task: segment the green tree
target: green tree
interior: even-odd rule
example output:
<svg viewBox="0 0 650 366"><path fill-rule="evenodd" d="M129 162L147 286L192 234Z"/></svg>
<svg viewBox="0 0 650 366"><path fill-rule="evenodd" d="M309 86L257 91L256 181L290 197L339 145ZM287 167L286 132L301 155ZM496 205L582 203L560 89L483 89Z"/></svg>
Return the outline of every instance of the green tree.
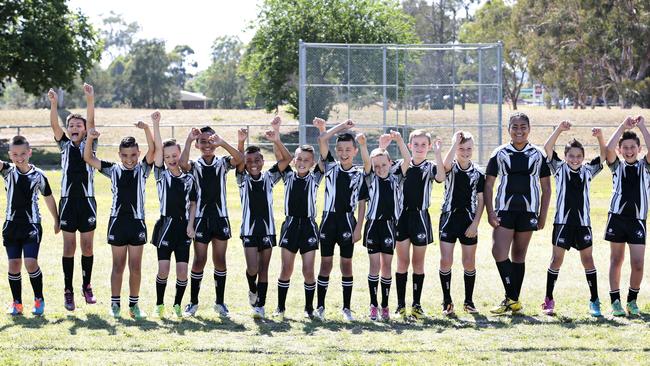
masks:
<svg viewBox="0 0 650 366"><path fill-rule="evenodd" d="M127 23L123 16L112 11L102 19L101 37L103 38L104 50L109 56L111 60L120 55L126 55L129 51L133 43L136 34L140 29L139 23L135 22Z"/></svg>
<svg viewBox="0 0 650 366"><path fill-rule="evenodd" d="M99 59L101 48L95 31L85 16L80 12L71 11L64 0L42 0L20 1L0 1L0 86L4 87L4 82L9 79L15 80L18 85L28 93L36 95L53 86L60 86L70 90L77 76L85 77L92 68L95 61Z"/></svg>
<svg viewBox="0 0 650 366"><path fill-rule="evenodd" d="M188 45L177 45L169 55L170 61L171 61L170 70L173 82L180 89L184 88L185 84L193 75L189 72L188 68L196 68L198 65L197 61L191 60L191 56L194 54L194 50Z"/></svg>
<svg viewBox="0 0 650 366"><path fill-rule="evenodd" d="M158 40L141 40L134 43L128 56L124 72L126 87L126 98L133 107L156 108L163 108L175 105L175 101L178 91L174 86L173 81L169 72L170 60L165 50L165 45L164 41Z"/></svg>

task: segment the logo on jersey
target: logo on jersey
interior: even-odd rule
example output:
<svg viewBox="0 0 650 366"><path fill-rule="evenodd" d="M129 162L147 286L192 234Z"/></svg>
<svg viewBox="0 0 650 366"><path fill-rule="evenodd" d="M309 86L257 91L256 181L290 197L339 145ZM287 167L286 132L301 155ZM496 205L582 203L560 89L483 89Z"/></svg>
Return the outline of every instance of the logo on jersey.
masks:
<svg viewBox="0 0 650 366"><path fill-rule="evenodd" d="M60 220L60 226L64 226L67 225L67 220Z"/></svg>
<svg viewBox="0 0 650 366"><path fill-rule="evenodd" d="M536 226L538 223L538 219L534 218L531 218L530 220L530 224L534 226Z"/></svg>
<svg viewBox="0 0 650 366"><path fill-rule="evenodd" d="M426 238L426 234L424 233L419 233L418 235L417 233L417 238L421 240L424 240Z"/></svg>
<svg viewBox="0 0 650 366"><path fill-rule="evenodd" d="M203 233L200 232L196 232L195 235L196 238L201 238L203 237Z"/></svg>
<svg viewBox="0 0 650 366"><path fill-rule="evenodd" d="M586 241L590 241L592 239L591 235L588 234L584 236L584 240Z"/></svg>
<svg viewBox="0 0 650 366"><path fill-rule="evenodd" d="M444 238L445 238L449 235L445 232L441 232L440 236Z"/></svg>
<svg viewBox="0 0 650 366"><path fill-rule="evenodd" d="M145 232L141 232L138 234L138 238L141 240L145 240L146 238L146 234Z"/></svg>
<svg viewBox="0 0 650 366"><path fill-rule="evenodd" d="M246 244L250 243L250 239L246 237L244 238L243 239L244 244Z"/></svg>
<svg viewBox="0 0 650 366"><path fill-rule="evenodd" d="M323 239L327 238L326 237L326 234L322 232L320 234L320 238Z"/></svg>
<svg viewBox="0 0 650 366"><path fill-rule="evenodd" d="M288 243L288 239L287 238L283 238L281 242L283 244L287 244Z"/></svg>
<svg viewBox="0 0 650 366"><path fill-rule="evenodd" d="M315 237L312 237L308 238L307 242L310 244L315 244L317 242L317 238Z"/></svg>
<svg viewBox="0 0 650 366"><path fill-rule="evenodd" d="M558 238L557 242L561 244L565 243L565 239L563 238Z"/></svg>
<svg viewBox="0 0 650 366"><path fill-rule="evenodd" d="M613 228L609 228L607 231L608 233L613 234Z"/></svg>
<svg viewBox="0 0 650 366"><path fill-rule="evenodd" d="M29 232L29 236L32 237L36 237L38 235L38 231L37 230L33 230Z"/></svg>
<svg viewBox="0 0 650 366"><path fill-rule="evenodd" d="M96 217L92 216L90 217L89 217L87 221L88 221L89 224L94 224L96 221Z"/></svg>
<svg viewBox="0 0 650 366"><path fill-rule="evenodd" d="M112 240L110 241L114 240L114 235L108 235L108 240Z"/></svg>
<svg viewBox="0 0 650 366"><path fill-rule="evenodd" d="M168 241L162 241L161 244L161 246L167 246L169 245Z"/></svg>
<svg viewBox="0 0 650 366"><path fill-rule="evenodd" d="M267 236L266 236L262 238L262 242L265 244L271 243L270 242L270 238Z"/></svg>
<svg viewBox="0 0 650 366"><path fill-rule="evenodd" d="M230 231L230 228L228 227L224 227L223 229L223 233L227 235L229 235Z"/></svg>
<svg viewBox="0 0 650 366"><path fill-rule="evenodd" d="M368 243L370 245L374 243L372 239L368 238L370 239L367 239L366 243L367 241L367 245Z"/></svg>
<svg viewBox="0 0 650 366"><path fill-rule="evenodd" d="M642 238L643 236L643 231L639 230L636 232L636 234L638 238Z"/></svg>
<svg viewBox="0 0 650 366"><path fill-rule="evenodd" d="M385 244L390 245L394 242L393 241L392 238L386 238L384 241Z"/></svg>
<svg viewBox="0 0 650 366"><path fill-rule="evenodd" d="M342 236L344 239L348 239L352 237L352 233L350 232L344 232L342 235Z"/></svg>

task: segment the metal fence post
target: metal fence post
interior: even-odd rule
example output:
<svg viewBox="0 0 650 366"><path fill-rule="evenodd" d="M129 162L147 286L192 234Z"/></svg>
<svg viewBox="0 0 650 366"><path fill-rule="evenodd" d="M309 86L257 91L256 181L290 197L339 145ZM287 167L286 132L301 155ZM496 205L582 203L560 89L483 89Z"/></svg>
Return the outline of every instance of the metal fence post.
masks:
<svg viewBox="0 0 650 366"><path fill-rule="evenodd" d="M351 118L350 105L350 63L351 65L350 58L350 50L351 52L350 44L348 44L347 47L347 99L346 97L347 109L348 113L347 118L349 119Z"/></svg>
<svg viewBox="0 0 650 366"><path fill-rule="evenodd" d="M498 87L497 98L498 102L497 104L498 142L500 146L503 142L502 141L502 112L503 96L502 73L503 69L502 65L503 59L502 61L503 43L499 40L497 48L497 81Z"/></svg>
<svg viewBox="0 0 650 366"><path fill-rule="evenodd" d="M386 127L387 102L387 85L386 87L387 79L387 72L386 65L387 49L385 45L382 49L382 77L383 111L383 130L385 133Z"/></svg>
<svg viewBox="0 0 650 366"><path fill-rule="evenodd" d="M478 125L480 146L479 153L479 164L483 164L484 149L484 145L483 123L484 125L483 116L483 74L483 69L482 71L483 63L483 49L479 47L478 52L478 68L479 66L478 75L478 84L479 82L478 91L478 119L479 127Z"/></svg>
<svg viewBox="0 0 650 366"><path fill-rule="evenodd" d="M299 40L299 144L306 144L306 84L306 51L304 42L301 40Z"/></svg>

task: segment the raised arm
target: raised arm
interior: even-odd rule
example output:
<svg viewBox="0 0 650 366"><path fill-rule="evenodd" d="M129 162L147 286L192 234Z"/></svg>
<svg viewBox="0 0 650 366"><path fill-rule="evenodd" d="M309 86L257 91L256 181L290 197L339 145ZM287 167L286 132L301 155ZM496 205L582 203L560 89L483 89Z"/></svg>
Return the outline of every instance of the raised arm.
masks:
<svg viewBox="0 0 650 366"><path fill-rule="evenodd" d="M646 162L650 164L650 133L645 123L645 120L643 116L640 115L635 118L636 124L637 128L638 127L642 134L644 138L644 144L645 142L647 152L645 157L646 161Z"/></svg>
<svg viewBox="0 0 650 366"><path fill-rule="evenodd" d="M365 174L369 174L372 170L372 166L370 157L367 146L367 141L366 137L362 132L356 136L356 140L359 145L359 149L361 154Z"/></svg>
<svg viewBox="0 0 650 366"><path fill-rule="evenodd" d="M319 136L324 133L326 132L326 123L323 119L317 118L315 118L312 123L319 131ZM319 151L321 155L321 157L318 161L318 166L321 171L325 171L325 167L323 161L327 155L323 156L320 141L319 142Z"/></svg>
<svg viewBox="0 0 650 366"><path fill-rule="evenodd" d="M83 87L86 98L87 105L86 122L86 130L95 129L95 119L94 113L95 115L94 104L94 90L93 86L87 83L84 83Z"/></svg>
<svg viewBox="0 0 650 366"><path fill-rule="evenodd" d="M242 128L238 130L238 152L243 156L245 150L244 145L245 142L248 137L248 129L244 128ZM244 160L242 159L236 166L237 173L238 172L243 172L245 167Z"/></svg>
<svg viewBox="0 0 650 366"><path fill-rule="evenodd" d="M179 164L181 168L185 171L191 170L191 167L189 163L189 156L191 147L194 142L201 134L200 130L196 128L192 128L189 133L183 148L180 158Z"/></svg>
<svg viewBox="0 0 650 366"><path fill-rule="evenodd" d="M606 162L609 164L613 163L616 159L616 149L620 138L625 131L634 128L635 122L632 118L628 116L618 127L614 133L610 138L607 144Z"/></svg>
<svg viewBox="0 0 650 366"><path fill-rule="evenodd" d="M327 155L329 151L329 141L332 137L340 132L351 129L355 126L354 122L351 120L347 120L347 121L339 124L323 133L321 133L318 139L321 156L321 159L324 159Z"/></svg>
<svg viewBox="0 0 650 366"><path fill-rule="evenodd" d="M607 146L601 129L599 128L593 128L592 131L592 136L596 137L598 142L599 148L599 150L600 164L604 164L607 154Z"/></svg>
<svg viewBox="0 0 650 366"><path fill-rule="evenodd" d="M155 146L154 161L155 166L159 167L163 167L164 164L162 140L160 130L160 123L161 115L159 111L155 111L151 116L152 121L154 130L154 142Z"/></svg>
<svg viewBox="0 0 650 366"><path fill-rule="evenodd" d="M44 196L44 200L49 211L52 216L54 223L54 231L57 235L60 231L60 225L58 212L56 202L52 194L48 196Z"/></svg>
<svg viewBox="0 0 650 366"><path fill-rule="evenodd" d="M290 163L293 158L290 153L282 142L278 133L272 130L266 132L265 136L269 141L273 142L274 153L281 156L281 159L277 161L278 168L280 172L284 172Z"/></svg>
<svg viewBox="0 0 650 366"><path fill-rule="evenodd" d="M243 162L243 152L238 151L238 149L236 149L225 140L223 138L219 138L220 142L215 145L223 148L231 155L231 159L230 164L235 167L239 165L239 164ZM215 136L220 137L216 134L212 136Z"/></svg>
<svg viewBox="0 0 650 366"><path fill-rule="evenodd" d="M544 150L548 160L552 159L553 154L555 146L559 137L561 133L565 131L570 131L571 123L567 121L562 121L554 130L545 143Z"/></svg>
<svg viewBox="0 0 650 366"><path fill-rule="evenodd" d="M93 155L92 149L83 149L83 157L85 162L91 166L96 169L101 169L101 161L97 157ZM87 132L87 143L91 146L96 139L101 135L97 130L92 130Z"/></svg>
<svg viewBox="0 0 650 366"><path fill-rule="evenodd" d="M402 163L400 168L402 172L402 175L406 175L408 169L410 165L411 159L410 153L406 144L401 134L397 131L391 130L389 135L393 141L395 141L400 151L402 159ZM381 136L380 138L380 144L381 142Z"/></svg>
<svg viewBox="0 0 650 366"><path fill-rule="evenodd" d="M271 122L271 126L274 132L279 136L280 136L280 131L281 119L279 116L275 116L273 120ZM283 158L280 150L273 148L275 149L273 149L276 161L280 161Z"/></svg>
<svg viewBox="0 0 650 366"><path fill-rule="evenodd" d="M451 170L453 161L459 144L463 137L462 131L456 131L452 138L452 144L446 155L444 159L444 171L447 172Z"/></svg>
<svg viewBox="0 0 650 366"><path fill-rule="evenodd" d="M392 140L392 137L390 133L386 133L379 136L379 148L381 148L386 149L390 144Z"/></svg>
<svg viewBox="0 0 650 366"><path fill-rule="evenodd" d="M135 126L140 129L144 130L148 146L148 149L145 158L147 164L152 164L154 161L155 148L155 144L153 136L150 128L148 124L142 121L138 121L140 122L135 123Z"/></svg>
<svg viewBox="0 0 650 366"><path fill-rule="evenodd" d="M60 141L64 134L64 130L62 128L59 123L58 115L57 111L58 107L58 97L54 89L49 89L48 94L48 98L50 102L51 109L50 110L50 122L54 135L56 141Z"/></svg>
<svg viewBox="0 0 650 366"><path fill-rule="evenodd" d="M436 165L436 171L435 180L440 183L445 181L446 173L444 166L444 162L442 161L441 150L441 140L437 137L432 144L432 150L434 154Z"/></svg>

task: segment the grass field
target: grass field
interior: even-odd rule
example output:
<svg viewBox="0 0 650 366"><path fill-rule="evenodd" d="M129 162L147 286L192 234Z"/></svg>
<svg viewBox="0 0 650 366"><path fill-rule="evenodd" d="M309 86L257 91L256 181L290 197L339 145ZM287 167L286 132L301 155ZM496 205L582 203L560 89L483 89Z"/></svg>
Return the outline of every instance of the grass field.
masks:
<svg viewBox="0 0 650 366"><path fill-rule="evenodd" d="M650 297L643 287L638 299L643 312L639 319L592 319L587 312L588 290L578 254L573 250L566 256L555 291L558 315L551 318L540 314L539 307L544 295L546 272L551 252L552 217L555 207L553 198L546 228L533 236L527 258L527 269L522 298L526 310L519 316L492 317L487 310L501 300L503 291L491 253L491 229L484 218L479 231L475 301L482 314L472 316L459 312L459 319L445 319L440 314L442 297L437 273L438 247L435 243L428 249L423 306L433 316L424 322L405 324L398 321L375 323L367 320L367 255L359 242L354 255L355 279L352 307L358 322L344 323L340 316L341 296L340 275L336 269L332 273L327 301L327 322L321 323L302 319L303 294L301 273L295 271L287 302L287 321L253 321L247 302L244 258L240 240L231 240L228 255L228 280L225 298L233 316L227 320L218 318L211 308L214 298L211 263L206 268L200 299L201 307L197 318L134 321L126 317L116 320L108 317L110 260L110 249L105 239L111 195L107 178L96 174L96 188L99 211L93 282L99 304L92 306L83 305L77 292L78 309L72 314L63 309L63 279L61 266L62 238L53 234L49 215L42 204L44 235L39 259L45 278L46 316L39 318L28 315L16 318L0 316L0 364L297 364L402 364L475 364L479 363L520 364L647 364L650 351ZM605 170L592 184L592 219L595 236L594 255L599 273L599 290L604 312L610 312L607 280L609 245L602 240L611 188L610 174ZM146 245L144 259L141 304L150 313L155 302L156 251L152 245ZM238 234L241 212L234 176L229 176L228 202L233 230ZM277 302L276 283L280 267L279 252L276 248L271 262L267 312L271 314ZM158 215L158 203L151 178L147 188L147 224L150 232ZM463 295L462 269L458 253L453 268L452 295L459 306ZM431 219L437 227L442 185L435 185L432 197ZM275 187L275 209L277 226L281 225L283 186ZM59 171L47 171L58 201L60 179ZM10 294L7 280L0 280L0 301L9 302ZM32 296L27 274L23 272L23 297L28 300ZM172 304L174 277L171 273L165 304ZM102 150L99 157L111 160L118 158L114 151ZM81 282L78 250L75 271L75 287ZM621 289L627 289L629 269L625 263ZM393 284L390 306L394 310L396 299ZM5 259L0 261L0 273L7 273ZM3 110L0 114L0 124L7 124ZM124 288L121 301L126 301L128 290ZM4 210L6 199L3 194L0 204ZM25 300L27 314L32 304ZM408 302L411 296L409 277ZM322 208L322 191L318 203Z"/></svg>

